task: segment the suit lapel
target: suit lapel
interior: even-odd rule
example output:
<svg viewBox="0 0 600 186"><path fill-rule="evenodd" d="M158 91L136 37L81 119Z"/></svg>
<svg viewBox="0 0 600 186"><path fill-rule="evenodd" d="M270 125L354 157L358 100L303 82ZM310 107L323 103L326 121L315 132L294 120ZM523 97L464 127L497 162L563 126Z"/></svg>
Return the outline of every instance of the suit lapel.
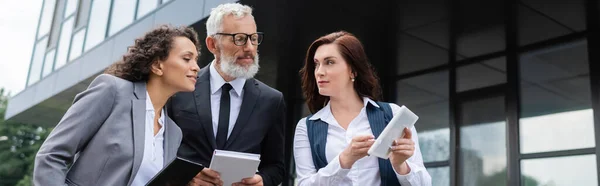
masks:
<svg viewBox="0 0 600 186"><path fill-rule="evenodd" d="M199 74L198 82L194 91L195 102L196 104L196 109L200 119L200 124L204 129L205 135L208 141L211 145L213 149L216 149L216 142L213 130L212 120L211 105L210 84L210 80L209 65L200 71Z"/></svg>
<svg viewBox="0 0 600 186"><path fill-rule="evenodd" d="M130 184L139 169L143 157L145 136L145 121L146 87L145 82L135 82L134 85L134 94L136 97L136 99L132 99L132 126L133 132L134 150L133 167L132 172L130 176Z"/></svg>
<svg viewBox="0 0 600 186"><path fill-rule="evenodd" d="M168 116L166 109L162 109L165 111L165 122L164 126L165 136L163 144L164 144L164 166L165 166L169 163L172 158L173 160L175 155L170 152L175 152L177 151L176 147L178 147L177 140L176 142L173 138L177 135L174 128L176 127L174 123Z"/></svg>
<svg viewBox="0 0 600 186"><path fill-rule="evenodd" d="M234 126L233 130L228 139L226 143L224 148L227 149L233 142L236 138L243 130L248 123L248 119L249 119L254 109L257 100L260 95L260 91L257 83L254 79L249 79L245 81L244 89L244 93L241 107L239 113L238 117Z"/></svg>

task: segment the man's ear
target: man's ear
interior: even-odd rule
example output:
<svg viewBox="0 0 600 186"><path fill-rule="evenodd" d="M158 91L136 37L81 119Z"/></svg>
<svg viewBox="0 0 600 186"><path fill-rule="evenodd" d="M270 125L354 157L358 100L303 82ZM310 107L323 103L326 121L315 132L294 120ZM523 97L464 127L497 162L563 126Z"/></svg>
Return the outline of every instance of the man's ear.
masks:
<svg viewBox="0 0 600 186"><path fill-rule="evenodd" d="M216 54L217 50L216 38L215 38L211 36L210 36L206 38L205 41L207 48L211 53Z"/></svg>
<svg viewBox="0 0 600 186"><path fill-rule="evenodd" d="M158 60L154 60L156 61L152 62L151 69L152 73L157 74L155 75L162 76L163 74L163 65L162 61Z"/></svg>

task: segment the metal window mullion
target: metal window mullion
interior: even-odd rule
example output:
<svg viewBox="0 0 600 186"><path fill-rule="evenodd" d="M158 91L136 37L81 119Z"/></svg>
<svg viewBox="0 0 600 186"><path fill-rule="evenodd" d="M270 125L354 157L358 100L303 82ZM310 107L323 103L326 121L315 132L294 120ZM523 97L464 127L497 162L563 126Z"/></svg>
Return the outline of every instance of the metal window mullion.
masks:
<svg viewBox="0 0 600 186"><path fill-rule="evenodd" d="M505 102L506 121L507 165L507 186L516 186L521 185L520 161L519 130L520 106L520 75L519 68L518 45L518 0L511 0L509 1L505 1L506 10L505 23L506 46L507 54L506 58L507 80L508 88L504 90L506 95Z"/></svg>
<svg viewBox="0 0 600 186"><path fill-rule="evenodd" d="M589 148L577 149L565 150L546 152L531 153L525 154L521 154L519 158L519 160L535 159L546 158L561 157L570 156L574 156L591 154L595 154L596 149L595 147L591 147Z"/></svg>
<svg viewBox="0 0 600 186"><path fill-rule="evenodd" d="M42 19L44 7L44 5L47 1L46 0L42 0L42 3L39 16L38 21L36 32L34 37L35 37L34 41L32 54L30 58L30 63L28 72L26 80L26 87L30 86L29 85L29 81L31 74L31 68L33 64L33 61L37 44L41 39L38 39L39 29Z"/></svg>
<svg viewBox="0 0 600 186"><path fill-rule="evenodd" d="M136 1L134 11L134 17L133 22L135 22L138 18L138 14L140 3L141 0L134 0Z"/></svg>
<svg viewBox="0 0 600 186"><path fill-rule="evenodd" d="M596 166L597 174L600 174L600 146L599 148L600 140L600 68L600 54L595 51L600 51L600 8L599 4L597 0L586 0L586 24L589 34L587 35L588 43L588 58L591 95L593 112L594 124L595 142ZM597 175L598 183L600 183L600 175Z"/></svg>
<svg viewBox="0 0 600 186"><path fill-rule="evenodd" d="M108 36L109 38L109 33L111 25L112 19L113 10L115 5L115 0L109 0L111 1L109 7L109 12L107 20L106 19L107 23L106 29L105 31L103 40L105 40ZM90 11L91 13L91 10Z"/></svg>
<svg viewBox="0 0 600 186"><path fill-rule="evenodd" d="M460 169L459 165L460 147L460 131L458 126L459 122L459 115L457 111L458 107L456 88L456 63L457 49L458 25L458 16L459 8L457 3L450 3L450 11L449 36L449 51L448 49L449 61L448 63L449 67L449 86L448 91L449 103L448 107L449 111L449 115L450 143L449 168L450 186L459 186Z"/></svg>

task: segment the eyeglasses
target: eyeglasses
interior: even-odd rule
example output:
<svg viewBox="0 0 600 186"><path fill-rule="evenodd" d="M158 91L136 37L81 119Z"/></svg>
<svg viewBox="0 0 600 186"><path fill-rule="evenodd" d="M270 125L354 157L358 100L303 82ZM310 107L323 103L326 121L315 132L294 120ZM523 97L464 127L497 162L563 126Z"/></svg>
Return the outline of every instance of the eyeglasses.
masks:
<svg viewBox="0 0 600 186"><path fill-rule="evenodd" d="M259 32L251 34L239 33L232 33L234 34L226 33L216 33L216 35L221 35L232 36L232 39L235 45L240 46L246 45L246 44L249 38L250 40L252 45L260 45L261 41L262 42L264 34L262 32Z"/></svg>

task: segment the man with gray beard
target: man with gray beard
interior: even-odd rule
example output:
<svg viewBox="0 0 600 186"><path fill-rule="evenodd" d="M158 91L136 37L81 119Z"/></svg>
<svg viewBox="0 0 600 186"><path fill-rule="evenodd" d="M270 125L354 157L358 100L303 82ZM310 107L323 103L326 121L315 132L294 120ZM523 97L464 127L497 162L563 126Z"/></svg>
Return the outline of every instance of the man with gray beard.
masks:
<svg viewBox="0 0 600 186"><path fill-rule="evenodd" d="M254 177L244 179L240 181L239 185L261 185L274 186L281 183L285 172L284 163L284 136L285 106L282 93L253 78L259 68L259 60L257 48L263 39L263 34L257 31L257 27L250 7L236 3L221 4L212 10L206 24L207 30L206 47L214 54L215 58L210 64L199 71L195 92L176 94L167 105L168 114L182 129L183 139L177 155L208 166L210 164L214 149L260 154L261 160L258 170ZM223 183L217 172L206 168L194 178L190 185L222 185Z"/></svg>

